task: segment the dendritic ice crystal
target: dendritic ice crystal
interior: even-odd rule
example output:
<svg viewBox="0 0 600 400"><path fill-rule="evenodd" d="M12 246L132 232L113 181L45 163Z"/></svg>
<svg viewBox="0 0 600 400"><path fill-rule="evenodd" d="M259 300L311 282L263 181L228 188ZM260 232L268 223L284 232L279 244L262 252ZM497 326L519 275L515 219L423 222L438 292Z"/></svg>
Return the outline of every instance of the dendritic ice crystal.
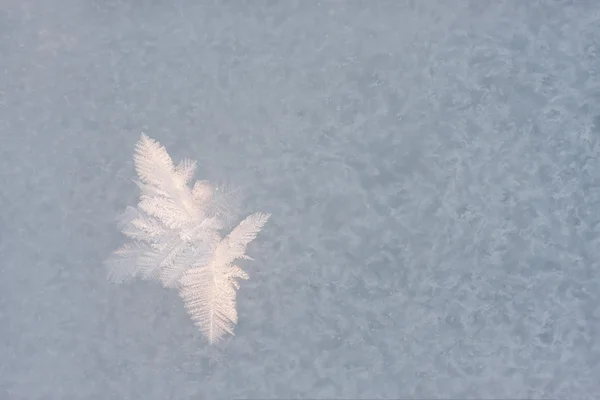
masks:
<svg viewBox="0 0 600 400"><path fill-rule="evenodd" d="M238 279L248 279L248 275L234 263L241 259L250 259L246 254L246 246L254 240L271 215L258 212L247 217L227 234L222 236L228 221L235 217L226 203L227 197L215 196L215 187L208 181L198 181L191 184L197 165L195 161L184 159L176 166L164 147L156 141L143 134L135 147L134 162L138 178L137 184L140 189L140 198L137 207L129 207L118 219L120 228L129 241L115 251L108 261L109 277L113 282L122 282L135 278L159 280L165 288L177 288L191 318L211 344L217 342L227 334L234 335L234 328L238 319L236 307L236 291L239 287Z"/></svg>

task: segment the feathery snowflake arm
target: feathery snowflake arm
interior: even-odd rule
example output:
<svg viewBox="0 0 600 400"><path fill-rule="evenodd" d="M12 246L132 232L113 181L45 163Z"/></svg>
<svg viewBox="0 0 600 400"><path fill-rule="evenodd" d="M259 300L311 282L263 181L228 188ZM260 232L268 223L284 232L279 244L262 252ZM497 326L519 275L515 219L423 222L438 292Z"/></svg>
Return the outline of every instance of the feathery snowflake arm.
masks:
<svg viewBox="0 0 600 400"><path fill-rule="evenodd" d="M122 283L130 280L138 276L142 275L142 268L140 268L140 263L147 251L151 249L148 244L141 242L130 242L125 244L115 251L105 262L108 269L108 279L113 282L118 283Z"/></svg>
<svg viewBox="0 0 600 400"><path fill-rule="evenodd" d="M219 241L219 237L215 235L215 252L213 258L207 265L191 269L185 272L180 280L180 295L183 299L190 316L200 330L208 339L210 343L214 343L220 339L226 334L234 335L233 330L237 322L236 299L236 290L240 288L237 279L248 279L248 275L237 266L231 263L237 258L248 258L245 254L247 244L253 240L268 220L271 214L257 213L248 217L243 221L225 238Z"/></svg>
<svg viewBox="0 0 600 400"><path fill-rule="evenodd" d="M134 162L136 171L142 183L158 187L166 186L172 179L174 167L172 160L165 148L158 142L142 133L140 139L135 145Z"/></svg>
<svg viewBox="0 0 600 400"><path fill-rule="evenodd" d="M234 335L234 328L238 320L236 305L236 289L240 288L236 279L248 279L247 274L236 266L231 265L225 266L219 266L209 262L207 266L187 270L180 281L180 295L191 318L204 336L213 344L217 342L227 334Z"/></svg>
<svg viewBox="0 0 600 400"><path fill-rule="evenodd" d="M196 169L196 162L186 159L175 167L171 158L164 147L158 142L143 134L135 146L134 161L136 171L140 180L137 184L141 191L139 208L146 213L159 219L170 228L176 228L182 226L191 220L198 220L203 218L202 210L198 205L188 185Z"/></svg>
<svg viewBox="0 0 600 400"><path fill-rule="evenodd" d="M168 227L158 219L136 209L128 206L128 210L123 215L120 227L123 234L133 240L144 241L151 243L160 241L168 233Z"/></svg>
<svg viewBox="0 0 600 400"><path fill-rule="evenodd" d="M247 217L225 237L217 247L215 252L216 262L220 265L224 265L229 264L239 258L250 259L245 253L248 244L253 241L269 219L270 214L258 212Z"/></svg>

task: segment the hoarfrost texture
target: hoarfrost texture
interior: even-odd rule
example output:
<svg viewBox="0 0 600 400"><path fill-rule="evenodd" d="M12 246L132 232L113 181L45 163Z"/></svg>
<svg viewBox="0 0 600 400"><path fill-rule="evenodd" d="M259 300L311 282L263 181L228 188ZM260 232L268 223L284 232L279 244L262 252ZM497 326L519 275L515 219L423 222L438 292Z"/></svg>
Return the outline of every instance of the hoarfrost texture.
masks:
<svg viewBox="0 0 600 400"><path fill-rule="evenodd" d="M600 140L600 2L591 0L247 1L58 1L4 0L0 8L0 385L0 399L354 398L547 398L575 400L600 398ZM221 196L221 184L242 187L247 196L234 213L243 217L261 209L274 215L248 250L255 261L242 264L249 277L237 291L237 335L210 346L192 323L177 291L136 279L126 286L109 283L101 261L123 242L114 225L114 214L138 201L130 153L141 132L148 132L177 160L188 157L198 161L198 176L216 185L211 196Z"/></svg>

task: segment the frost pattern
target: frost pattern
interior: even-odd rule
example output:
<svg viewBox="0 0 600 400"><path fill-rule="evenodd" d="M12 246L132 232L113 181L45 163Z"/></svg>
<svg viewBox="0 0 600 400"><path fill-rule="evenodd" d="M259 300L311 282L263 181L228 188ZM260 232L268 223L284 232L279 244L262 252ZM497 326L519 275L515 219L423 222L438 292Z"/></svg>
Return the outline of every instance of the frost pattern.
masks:
<svg viewBox="0 0 600 400"><path fill-rule="evenodd" d="M241 259L251 259L245 254L247 245L257 236L271 214L256 213L249 216L222 239L221 232L234 217L233 208L226 203L227 197L216 196L214 187L208 181L196 181L192 187L190 183L196 170L196 161L185 159L175 166L164 147L143 133L135 148L134 163L139 179L136 183L140 189L140 198L137 208L129 207L118 219L120 230L130 240L118 249L108 261L109 279L119 283L135 278L159 280L165 288L178 288L192 319L211 343L215 343L227 333L233 335L233 328L237 322L236 291L239 287L236 279L248 279L248 275L232 262Z"/></svg>
<svg viewBox="0 0 600 400"><path fill-rule="evenodd" d="M232 264L236 259L250 259L245 254L247 244L255 238L267 221L270 215L262 213L255 213L244 220L226 237L221 241L214 240L216 244L211 259L206 265L199 268L193 268L185 272L181 280L181 287L180 294L192 319L212 344L228 333L233 335L233 328L237 322L237 313L235 305L235 295L239 285L236 279L248 279L247 274L237 266Z"/></svg>

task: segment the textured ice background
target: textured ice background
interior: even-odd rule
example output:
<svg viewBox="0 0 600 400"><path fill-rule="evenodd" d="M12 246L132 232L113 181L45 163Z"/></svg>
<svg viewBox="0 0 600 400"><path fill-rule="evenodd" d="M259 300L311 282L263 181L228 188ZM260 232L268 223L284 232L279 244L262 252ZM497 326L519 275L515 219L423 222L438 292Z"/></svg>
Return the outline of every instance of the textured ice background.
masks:
<svg viewBox="0 0 600 400"><path fill-rule="evenodd" d="M600 2L590 0L320 1L197 1L3 0L0 9L0 396L1 400L70 399L387 398L525 398L587 399L600 398ZM120 286L108 283L102 261L123 241L113 217L137 198L132 162L133 146L142 131L162 142L176 159L186 156L201 161L198 176L243 187L247 197L240 217L257 210L274 213L270 222L248 251L256 260L243 265L251 277L239 290L237 336L212 349L193 326L176 292L147 281Z"/></svg>

